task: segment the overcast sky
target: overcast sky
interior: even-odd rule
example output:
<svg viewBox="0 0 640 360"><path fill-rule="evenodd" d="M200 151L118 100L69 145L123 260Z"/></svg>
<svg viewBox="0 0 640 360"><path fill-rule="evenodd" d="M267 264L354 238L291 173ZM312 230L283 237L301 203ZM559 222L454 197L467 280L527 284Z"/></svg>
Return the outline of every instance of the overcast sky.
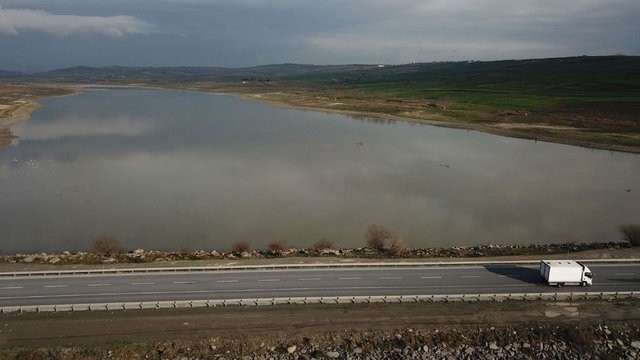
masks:
<svg viewBox="0 0 640 360"><path fill-rule="evenodd" d="M373 63L402 63L474 59L485 60L583 55L640 54L640 0L308 0L0 0L0 69L32 72L79 65L100 66L219 66L236 67L289 62L317 64Z"/></svg>

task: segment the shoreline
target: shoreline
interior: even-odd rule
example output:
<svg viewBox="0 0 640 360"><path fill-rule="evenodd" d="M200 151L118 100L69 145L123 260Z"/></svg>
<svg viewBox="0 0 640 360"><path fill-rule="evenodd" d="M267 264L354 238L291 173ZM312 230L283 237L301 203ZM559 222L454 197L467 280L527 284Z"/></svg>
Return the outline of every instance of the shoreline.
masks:
<svg viewBox="0 0 640 360"><path fill-rule="evenodd" d="M491 122L479 120L458 119L438 113L429 114L418 117L362 110L348 108L355 105L346 103L326 103L316 99L307 105L309 94L283 91L269 92L252 91L246 92L223 88L209 89L198 86L177 87L170 85L153 85L137 83L133 84L55 84L56 88L46 84L34 84L29 86L40 87L46 89L68 91L63 94L44 94L29 98L21 97L15 100L24 104L8 109L9 117L0 113L0 149L10 144L16 138L9 129L18 122L28 120L33 112L43 107L37 100L45 98L77 95L82 93L83 89L92 87L156 89L178 91L184 91L233 96L241 99L260 102L274 107L344 115L354 117L377 119L384 121L399 122L473 131L499 136L586 148L635 154L640 154L640 146L618 144L614 143L621 140L640 140L640 135L618 132L611 132L601 136L609 136L610 143L595 142L588 128L582 128L563 126L552 126L548 124L530 124L515 122ZM336 104L347 108L335 108Z"/></svg>
<svg viewBox="0 0 640 360"><path fill-rule="evenodd" d="M121 247L115 246L100 252L92 251L81 251L73 252L0 255L0 272L17 271L59 270L64 267L75 269L134 267L215 266L248 265L319 264L345 264L359 262L419 262L512 261L538 261L543 258L550 259L561 259L572 258L586 260L640 259L640 247L632 247L628 242L611 242L605 243L518 245L486 245L463 247L439 248L405 248L399 253L395 250L388 249L354 248L293 249L271 250L248 250L240 252L231 250L173 250L153 250L137 249L128 251Z"/></svg>
<svg viewBox="0 0 640 360"><path fill-rule="evenodd" d="M634 146L611 144L596 143L588 139L578 139L589 130L573 127L542 125L530 125L514 122L503 122L492 126L485 123L476 123L469 121L462 121L458 122L452 117L448 120L444 117L434 113L434 117L440 117L444 120L430 119L426 117L417 118L406 116L401 116L379 112L374 112L346 109L331 108L331 104L302 105L296 104L292 100L265 98L263 93L253 93L249 94L236 92L225 92L201 90L193 90L222 95L232 95L242 99L261 102L275 107L328 113L359 117L367 117L390 121L398 121L413 124L419 124L454 129L475 131L493 135L540 142L545 142L563 145L576 146L583 148L636 154L640 154L640 146ZM554 131L571 131L576 138L567 137ZM531 135L530 131L536 132L541 131L550 133ZM612 136L627 136L629 134L611 133ZM283 95L292 95L287 92ZM304 99L301 95L300 99Z"/></svg>
<svg viewBox="0 0 640 360"><path fill-rule="evenodd" d="M20 122L30 119L32 114L43 107L39 100L47 98L70 96L82 93L71 86L60 85L30 84L6 83L8 84L0 84L0 149L10 145L13 140L17 138L11 131L11 127Z"/></svg>
<svg viewBox="0 0 640 360"><path fill-rule="evenodd" d="M11 111L9 116L0 118L0 149L11 144L12 141L17 138L11 131L12 126L22 121L28 120L33 112L43 107L41 104L34 100L21 100L26 102L25 103L15 108L15 110Z"/></svg>

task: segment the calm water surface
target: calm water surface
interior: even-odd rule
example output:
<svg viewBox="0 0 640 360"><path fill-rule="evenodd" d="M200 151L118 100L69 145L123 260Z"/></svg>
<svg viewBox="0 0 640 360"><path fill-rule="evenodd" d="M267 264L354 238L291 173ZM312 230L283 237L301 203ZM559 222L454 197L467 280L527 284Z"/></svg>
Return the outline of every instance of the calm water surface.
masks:
<svg viewBox="0 0 640 360"><path fill-rule="evenodd" d="M0 151L0 251L6 253L89 249L94 238L102 233L115 236L129 248L164 248L227 249L236 241L247 241L255 248L264 248L271 240L283 240L295 247L307 247L322 237L332 240L336 246L353 247L364 246L364 232L369 224L382 224L398 232L410 247L607 241L620 239L617 228L621 223L640 222L640 156L500 137L473 132L407 124L364 121L341 115L282 109L225 96L154 90L96 89L79 96L43 100L45 107L12 129L20 139Z"/></svg>

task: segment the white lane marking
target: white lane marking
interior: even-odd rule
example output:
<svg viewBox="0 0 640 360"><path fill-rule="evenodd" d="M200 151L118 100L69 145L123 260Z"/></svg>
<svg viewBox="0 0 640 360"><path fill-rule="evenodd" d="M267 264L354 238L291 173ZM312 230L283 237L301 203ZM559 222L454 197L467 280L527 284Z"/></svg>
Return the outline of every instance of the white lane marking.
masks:
<svg viewBox="0 0 640 360"><path fill-rule="evenodd" d="M421 279L440 279L443 277L441 276L425 276L421 277Z"/></svg>
<svg viewBox="0 0 640 360"><path fill-rule="evenodd" d="M19 286L12 286L8 287L0 287L0 290L5 290L18 289L22 289L25 287Z"/></svg>
<svg viewBox="0 0 640 360"><path fill-rule="evenodd" d="M462 275L461 278L479 278L482 276L476 275Z"/></svg>
<svg viewBox="0 0 640 360"><path fill-rule="evenodd" d="M111 284L89 284L86 286L93 287L98 287L107 286L111 286Z"/></svg>
<svg viewBox="0 0 640 360"><path fill-rule="evenodd" d="M156 283L152 282L134 282L136 283L131 283L131 285L153 285Z"/></svg>
<svg viewBox="0 0 640 360"><path fill-rule="evenodd" d="M362 278L360 277L341 277L343 278L339 278L339 280L362 280Z"/></svg>
<svg viewBox="0 0 640 360"><path fill-rule="evenodd" d="M302 278L298 279L298 281L318 281L322 279L320 278Z"/></svg>
<svg viewBox="0 0 640 360"><path fill-rule="evenodd" d="M403 278L401 277L381 277L378 279L385 280L399 280Z"/></svg>
<svg viewBox="0 0 640 360"><path fill-rule="evenodd" d="M276 282L281 280L279 279L262 279L258 280L258 282Z"/></svg>
<svg viewBox="0 0 640 360"><path fill-rule="evenodd" d="M636 274L634 273L616 273L613 275L618 276L631 276Z"/></svg>
<svg viewBox="0 0 640 360"><path fill-rule="evenodd" d="M68 287L68 285L45 285L42 287L47 288L57 288Z"/></svg>
<svg viewBox="0 0 640 360"><path fill-rule="evenodd" d="M193 281L175 281L172 283L177 284L194 284L197 282Z"/></svg>
<svg viewBox="0 0 640 360"><path fill-rule="evenodd" d="M238 280L220 280L216 282L220 283L236 283L240 281Z"/></svg>

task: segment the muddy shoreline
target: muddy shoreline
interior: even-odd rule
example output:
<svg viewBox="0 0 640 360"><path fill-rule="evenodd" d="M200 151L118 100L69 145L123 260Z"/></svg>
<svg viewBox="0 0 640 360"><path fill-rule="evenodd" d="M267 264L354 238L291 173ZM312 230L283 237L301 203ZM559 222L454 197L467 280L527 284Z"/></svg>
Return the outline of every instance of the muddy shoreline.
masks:
<svg viewBox="0 0 640 360"><path fill-rule="evenodd" d="M10 127L19 122L30 119L32 113L43 107L38 101L39 99L57 97L75 95L80 93L79 89L68 86L58 86L31 84L22 84L0 83L0 149L11 144L12 141L17 138L11 131Z"/></svg>

